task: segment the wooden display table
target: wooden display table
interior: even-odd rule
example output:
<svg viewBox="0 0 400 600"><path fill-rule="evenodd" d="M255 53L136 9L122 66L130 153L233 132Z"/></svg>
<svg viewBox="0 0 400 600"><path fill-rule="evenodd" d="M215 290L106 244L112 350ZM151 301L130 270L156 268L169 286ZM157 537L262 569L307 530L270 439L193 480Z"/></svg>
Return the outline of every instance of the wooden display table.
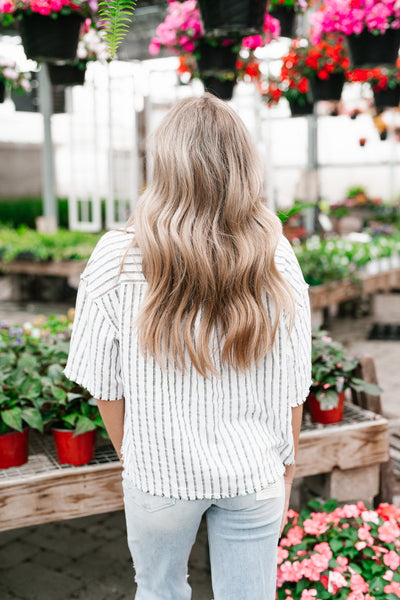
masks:
<svg viewBox="0 0 400 600"><path fill-rule="evenodd" d="M32 433L30 444L31 451L28 463L20 467L0 471L0 531L9 529L123 509L121 481L121 466L111 445L97 447L95 460L87 466L73 467L57 464L52 436L42 436ZM300 438L296 476L305 477L329 474L328 480L323 480L324 490L329 496L344 501L371 498L379 492L379 465L389 459L388 421L381 416L353 405L346 405L344 419L340 424L324 426L310 424L306 419Z"/></svg>

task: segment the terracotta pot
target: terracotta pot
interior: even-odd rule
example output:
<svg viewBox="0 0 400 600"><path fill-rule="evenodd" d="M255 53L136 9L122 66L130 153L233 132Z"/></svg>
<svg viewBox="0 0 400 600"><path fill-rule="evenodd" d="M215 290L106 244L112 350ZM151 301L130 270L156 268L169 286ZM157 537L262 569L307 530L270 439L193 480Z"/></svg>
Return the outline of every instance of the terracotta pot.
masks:
<svg viewBox="0 0 400 600"><path fill-rule="evenodd" d="M375 35L365 29L358 35L354 34L347 36L350 55L353 68L359 68L374 67L384 65L395 65L398 56L398 52L400 44L400 30L396 29L388 29L383 35Z"/></svg>
<svg viewBox="0 0 400 600"><path fill-rule="evenodd" d="M28 459L28 447L29 427L20 432L16 431L0 435L0 468L6 468L20 466L26 463Z"/></svg>
<svg viewBox="0 0 400 600"><path fill-rule="evenodd" d="M83 20L82 14L75 12L64 15L60 14L55 18L37 13L29 13L22 11L19 15L21 18L19 24L22 41L27 58L35 60L39 62L66 62L76 60L76 54L80 30Z"/></svg>
<svg viewBox="0 0 400 600"><path fill-rule="evenodd" d="M321 409L321 403L317 399L317 397L313 394L309 394L307 400L307 404L311 417L313 423L317 423L328 424L340 422L343 418L344 396L344 392L339 393L339 402L337 407L325 410Z"/></svg>
<svg viewBox="0 0 400 600"><path fill-rule="evenodd" d="M265 0L199 0L198 5L204 25L205 31L208 36L220 37L229 34L237 34L237 37L243 37L255 34L260 34L263 28L266 6Z"/></svg>
<svg viewBox="0 0 400 600"><path fill-rule="evenodd" d="M58 460L60 464L81 465L89 463L94 458L94 454L96 435L96 430L93 430L74 436L74 431L60 428L54 428L52 431L55 443Z"/></svg>

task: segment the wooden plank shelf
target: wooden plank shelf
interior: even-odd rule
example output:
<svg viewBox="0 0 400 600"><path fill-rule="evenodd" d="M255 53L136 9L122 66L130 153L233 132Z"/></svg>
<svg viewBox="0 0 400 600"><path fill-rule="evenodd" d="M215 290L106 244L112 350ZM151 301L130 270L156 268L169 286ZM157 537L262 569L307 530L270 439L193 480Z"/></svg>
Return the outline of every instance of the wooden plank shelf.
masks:
<svg viewBox="0 0 400 600"><path fill-rule="evenodd" d="M30 442L30 458L25 465L0 471L0 531L9 529L123 509L121 478L121 466L113 449L109 444L97 446L95 458L89 465L74 467L58 464L51 435L42 436L33 432ZM361 475L373 465L379 470L379 464L388 460L388 421L380 416L348 403L345 408L344 420L340 423L326 426L312 424L306 416L300 437L296 476L301 477L336 472L336 481L339 474L349 474L353 481L357 468Z"/></svg>

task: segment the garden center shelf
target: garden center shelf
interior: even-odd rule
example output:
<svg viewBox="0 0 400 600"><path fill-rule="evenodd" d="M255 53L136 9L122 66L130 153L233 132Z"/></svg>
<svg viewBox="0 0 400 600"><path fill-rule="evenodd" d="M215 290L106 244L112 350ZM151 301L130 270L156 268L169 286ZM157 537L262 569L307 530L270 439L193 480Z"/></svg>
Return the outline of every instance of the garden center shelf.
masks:
<svg viewBox="0 0 400 600"><path fill-rule="evenodd" d="M29 460L24 466L0 470L0 531L15 528L123 509L121 478L121 466L111 445L103 443L97 447L94 460L88 465L76 467L57 463L52 437L31 432ZM388 421L380 415L351 404L346 404L343 422L332 425L314 425L306 419L301 432L296 477L313 477L314 486L321 483L318 478L323 474L329 474L329 481L323 480L324 490L343 501L371 498L379 492L379 466L389 459L388 442Z"/></svg>

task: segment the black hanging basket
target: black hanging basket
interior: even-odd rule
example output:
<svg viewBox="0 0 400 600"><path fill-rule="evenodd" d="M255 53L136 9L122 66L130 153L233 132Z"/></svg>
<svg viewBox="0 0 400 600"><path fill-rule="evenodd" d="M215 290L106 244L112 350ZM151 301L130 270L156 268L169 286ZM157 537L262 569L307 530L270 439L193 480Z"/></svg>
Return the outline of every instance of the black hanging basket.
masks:
<svg viewBox="0 0 400 600"><path fill-rule="evenodd" d="M198 0L198 4L204 25L205 31L207 36L216 37L222 37L228 34L235 35L239 38L255 34L261 33L263 28L266 8L266 0Z"/></svg>
<svg viewBox="0 0 400 600"><path fill-rule="evenodd" d="M56 18L35 13L19 12L19 24L20 32L26 56L31 59L40 62L64 63L76 60L76 54L80 30L83 20L81 13L76 12L66 15L59 14Z"/></svg>
<svg viewBox="0 0 400 600"><path fill-rule="evenodd" d="M374 97L375 106L378 108L394 107L398 107L400 102L400 87L399 85L395 87L382 90L373 91Z"/></svg>
<svg viewBox="0 0 400 600"><path fill-rule="evenodd" d="M351 62L354 68L374 67L384 65L394 65L398 57L398 53L400 44L400 29L388 29L383 35L375 35L365 29L358 35L354 34L347 36Z"/></svg>
<svg viewBox="0 0 400 600"><path fill-rule="evenodd" d="M232 99L234 87L237 80L220 80L217 76L202 76L202 80L203 82L205 91L210 93L223 100L228 100Z"/></svg>
<svg viewBox="0 0 400 600"><path fill-rule="evenodd" d="M208 73L212 74L218 72L231 72L236 70L236 65L238 53L235 49L233 45L222 45L214 46L206 42L200 42L197 48L196 54L198 54L197 63L198 69L200 73Z"/></svg>
<svg viewBox="0 0 400 600"><path fill-rule="evenodd" d="M296 38L296 11L292 8L283 6L273 5L269 10L270 15L275 18L278 19L280 23L281 33L280 32L281 37L292 38Z"/></svg>
<svg viewBox="0 0 400 600"><path fill-rule="evenodd" d="M311 95L314 102L323 101L336 101L340 100L345 80L344 74L340 73L332 73L328 79L324 80L317 77L310 78Z"/></svg>
<svg viewBox="0 0 400 600"><path fill-rule="evenodd" d="M83 85L85 80L86 67L86 63L82 63L82 65L72 64L59 65L48 63L48 70L51 83L54 86L66 87L71 86Z"/></svg>
<svg viewBox="0 0 400 600"><path fill-rule="evenodd" d="M0 81L0 103L3 103L5 99L5 85L4 81Z"/></svg>
<svg viewBox="0 0 400 600"><path fill-rule="evenodd" d="M290 99L288 100L291 112L293 117L300 116L312 115L314 111L314 104L307 99L303 97L302 101L295 99Z"/></svg>

